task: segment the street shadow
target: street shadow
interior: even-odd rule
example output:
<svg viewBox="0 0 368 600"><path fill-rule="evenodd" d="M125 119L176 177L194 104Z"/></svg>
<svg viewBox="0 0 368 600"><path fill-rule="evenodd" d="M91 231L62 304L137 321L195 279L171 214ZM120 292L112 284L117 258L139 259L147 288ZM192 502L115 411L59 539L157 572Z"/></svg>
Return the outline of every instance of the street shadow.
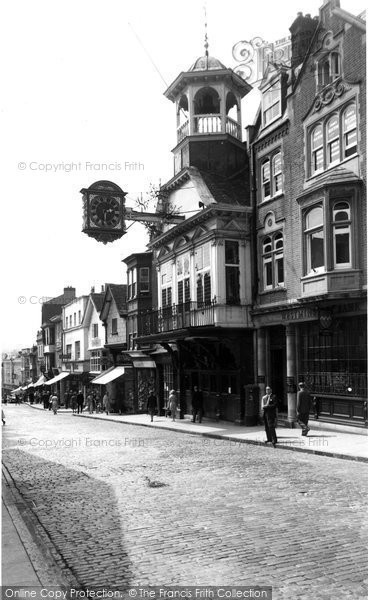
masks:
<svg viewBox="0 0 368 600"><path fill-rule="evenodd" d="M113 488L107 484L84 473L44 459L18 449L8 448L3 451L3 463L10 473L13 483L24 499L29 508L43 527L64 563L63 568L71 571L81 588L100 590L107 588L111 590L124 588L130 585L132 577L131 563L127 549L124 544L124 535L120 524L121 518Z"/></svg>

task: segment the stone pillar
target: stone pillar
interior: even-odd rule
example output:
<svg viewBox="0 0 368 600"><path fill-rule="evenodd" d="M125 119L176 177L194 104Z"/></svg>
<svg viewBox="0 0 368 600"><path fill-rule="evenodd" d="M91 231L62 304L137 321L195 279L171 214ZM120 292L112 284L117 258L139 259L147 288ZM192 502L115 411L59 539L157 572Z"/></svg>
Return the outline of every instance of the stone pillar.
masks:
<svg viewBox="0 0 368 600"><path fill-rule="evenodd" d="M287 386L288 412L288 420L292 427L296 420L296 355L295 332L295 326L290 324L286 326L286 358L287 366L286 364Z"/></svg>
<svg viewBox="0 0 368 600"><path fill-rule="evenodd" d="M262 413L261 400L265 393L266 377L266 333L265 328L259 328L257 331L257 382L259 389L259 395L260 403L259 410L260 414Z"/></svg>

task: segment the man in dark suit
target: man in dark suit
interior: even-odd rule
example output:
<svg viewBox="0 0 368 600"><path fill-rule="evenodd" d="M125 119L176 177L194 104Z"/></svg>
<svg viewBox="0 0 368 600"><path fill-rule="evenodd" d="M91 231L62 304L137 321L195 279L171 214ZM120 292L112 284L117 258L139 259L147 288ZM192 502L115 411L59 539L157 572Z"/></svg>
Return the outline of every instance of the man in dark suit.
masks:
<svg viewBox="0 0 368 600"><path fill-rule="evenodd" d="M299 383L299 390L297 396L297 421L299 425L302 429L302 435L306 437L310 429L308 423L310 410L312 402L312 398L308 391L305 388L305 383Z"/></svg>
<svg viewBox="0 0 368 600"><path fill-rule="evenodd" d="M277 439L276 430L277 408L277 404L276 397L272 394L272 390L268 385L266 388L266 395L262 399L262 404L264 419L265 430L267 439L265 441L266 444L270 442L272 443L273 447L276 447Z"/></svg>

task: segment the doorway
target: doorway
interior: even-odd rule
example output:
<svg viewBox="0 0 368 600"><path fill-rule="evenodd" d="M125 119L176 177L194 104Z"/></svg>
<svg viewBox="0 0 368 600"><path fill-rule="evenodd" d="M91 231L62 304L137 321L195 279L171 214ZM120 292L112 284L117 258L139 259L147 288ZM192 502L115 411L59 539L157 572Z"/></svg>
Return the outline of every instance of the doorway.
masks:
<svg viewBox="0 0 368 600"><path fill-rule="evenodd" d="M280 412L287 412L286 376L286 343L285 328L281 326L270 327L269 331L270 351L269 353L270 361L269 369L270 377L269 381L273 391L277 398Z"/></svg>

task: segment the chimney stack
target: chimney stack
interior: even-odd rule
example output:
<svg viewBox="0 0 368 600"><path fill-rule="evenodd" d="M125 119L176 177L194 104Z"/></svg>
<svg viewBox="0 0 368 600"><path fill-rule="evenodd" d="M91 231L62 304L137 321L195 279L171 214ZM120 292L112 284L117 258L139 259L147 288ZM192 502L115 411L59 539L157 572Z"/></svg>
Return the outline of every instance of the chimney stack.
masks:
<svg viewBox="0 0 368 600"><path fill-rule="evenodd" d="M298 12L297 17L289 29L291 33L291 41L292 49L291 64L293 70L304 61L305 56L310 44L318 23L315 19L312 19L310 13L303 16L303 12Z"/></svg>

